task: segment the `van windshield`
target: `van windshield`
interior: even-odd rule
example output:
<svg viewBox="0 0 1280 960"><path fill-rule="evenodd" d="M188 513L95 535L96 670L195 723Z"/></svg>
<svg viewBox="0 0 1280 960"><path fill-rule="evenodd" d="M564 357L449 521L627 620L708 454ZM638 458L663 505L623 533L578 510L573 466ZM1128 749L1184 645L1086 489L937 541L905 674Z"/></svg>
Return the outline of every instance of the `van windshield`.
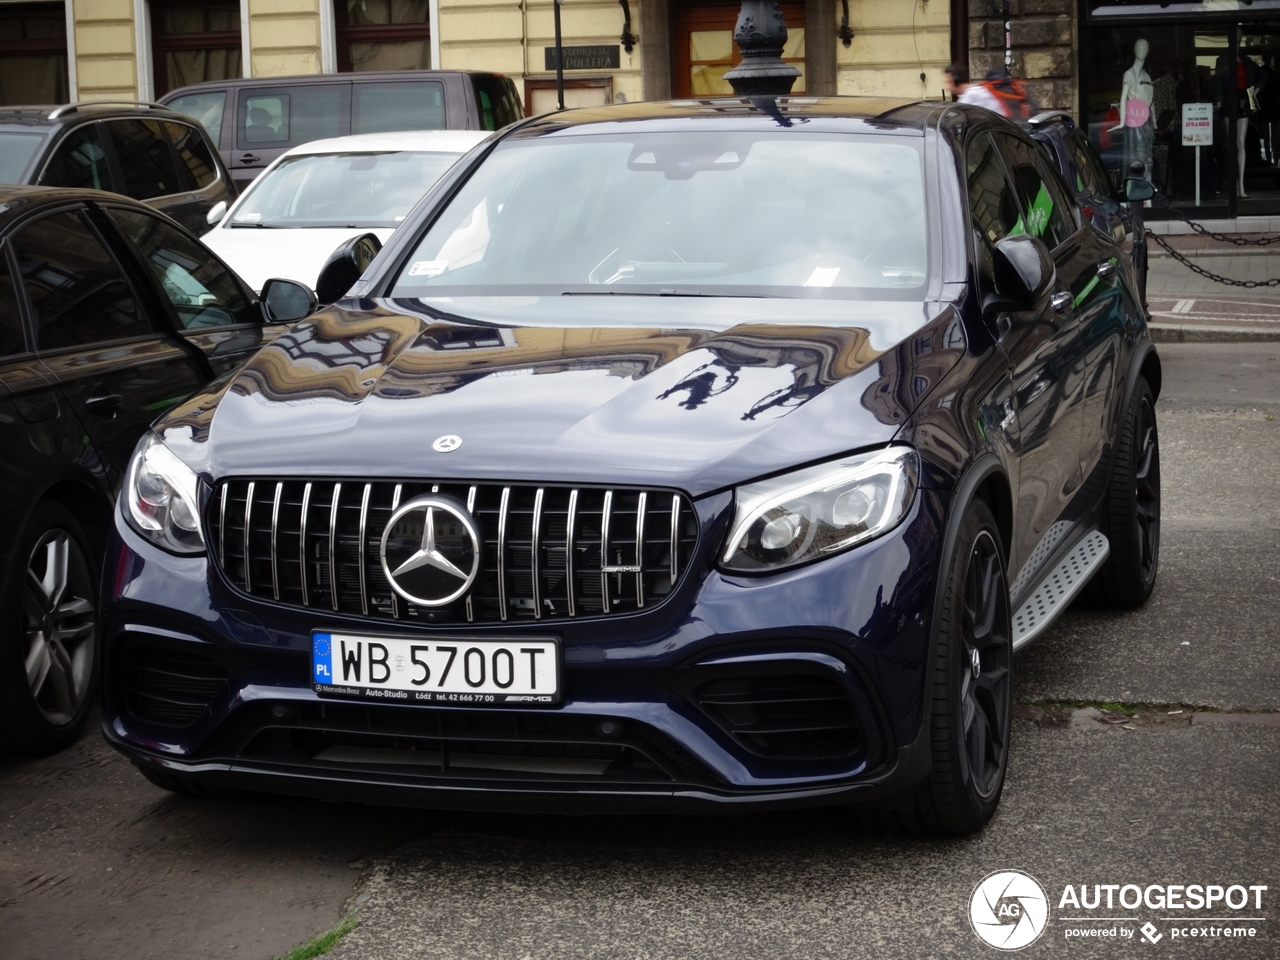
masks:
<svg viewBox="0 0 1280 960"><path fill-rule="evenodd" d="M253 184L229 220L232 228L268 227L293 228L351 227L366 228L397 227L420 198L459 157L459 153L400 151L377 153L370 152L311 155L288 158Z"/></svg>
<svg viewBox="0 0 1280 960"><path fill-rule="evenodd" d="M921 142L905 137L718 131L621 135L582 135L503 142L483 163L425 234L404 266L390 295L402 297L610 294L921 299L929 268Z"/></svg>
<svg viewBox="0 0 1280 960"><path fill-rule="evenodd" d="M23 182L22 176L31 158L45 137L44 133L25 133L0 131L0 183L14 184Z"/></svg>

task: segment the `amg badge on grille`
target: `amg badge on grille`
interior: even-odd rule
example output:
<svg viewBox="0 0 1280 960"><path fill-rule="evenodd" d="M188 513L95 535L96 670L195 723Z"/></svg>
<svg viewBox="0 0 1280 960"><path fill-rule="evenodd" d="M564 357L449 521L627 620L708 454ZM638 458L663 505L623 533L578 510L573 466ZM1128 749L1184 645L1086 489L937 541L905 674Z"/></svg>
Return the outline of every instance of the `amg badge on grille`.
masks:
<svg viewBox="0 0 1280 960"><path fill-rule="evenodd" d="M473 519L464 507L445 497L432 495L415 498L394 511L381 539L380 551L383 570L392 588L407 601L426 607L444 606L463 596L475 581L480 566L480 538Z"/></svg>

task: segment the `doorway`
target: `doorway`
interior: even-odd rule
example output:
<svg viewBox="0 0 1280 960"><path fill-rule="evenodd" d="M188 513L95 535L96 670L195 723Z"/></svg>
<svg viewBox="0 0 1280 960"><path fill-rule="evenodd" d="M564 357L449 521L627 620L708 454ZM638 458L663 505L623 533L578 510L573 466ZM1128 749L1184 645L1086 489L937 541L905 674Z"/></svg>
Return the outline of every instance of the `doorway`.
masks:
<svg viewBox="0 0 1280 960"><path fill-rule="evenodd" d="M673 66L672 91L676 98L732 96L732 87L722 76L742 59L732 37L740 9L739 3L675 7L673 21ZM797 94L806 93L805 60L805 5L801 3L779 3L789 33L782 59L801 71L790 92Z"/></svg>

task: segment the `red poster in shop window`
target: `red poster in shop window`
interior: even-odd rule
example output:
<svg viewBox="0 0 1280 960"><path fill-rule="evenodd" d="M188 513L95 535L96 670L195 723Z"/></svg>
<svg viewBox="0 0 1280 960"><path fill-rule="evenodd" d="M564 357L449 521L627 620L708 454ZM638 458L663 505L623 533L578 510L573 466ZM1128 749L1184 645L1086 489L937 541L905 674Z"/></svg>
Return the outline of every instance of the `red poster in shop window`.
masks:
<svg viewBox="0 0 1280 960"><path fill-rule="evenodd" d="M1113 106L1107 111L1102 120L1101 127L1099 133L1099 146L1101 151L1105 151L1111 147L1111 128L1120 122L1119 112L1118 107Z"/></svg>

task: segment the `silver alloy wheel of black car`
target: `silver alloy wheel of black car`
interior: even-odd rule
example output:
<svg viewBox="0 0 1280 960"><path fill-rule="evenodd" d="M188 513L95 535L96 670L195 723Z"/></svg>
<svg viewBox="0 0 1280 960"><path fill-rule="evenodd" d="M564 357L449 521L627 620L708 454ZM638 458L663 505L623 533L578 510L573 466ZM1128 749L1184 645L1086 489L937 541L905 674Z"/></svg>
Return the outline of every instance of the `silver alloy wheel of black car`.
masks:
<svg viewBox="0 0 1280 960"><path fill-rule="evenodd" d="M28 559L22 597L24 645L23 658L27 681L36 707L49 724L60 727L73 723L90 693L93 673L95 622L92 576L78 541L67 531L53 527L39 538Z"/></svg>
<svg viewBox="0 0 1280 960"><path fill-rule="evenodd" d="M1011 642L1010 638L1008 597L998 548L990 532L983 529L973 544L965 577L963 603L963 636L965 657L970 665L961 678L963 756L967 767L966 774L978 796L985 800L993 796L1001 783L1008 747L1011 708L1010 673Z"/></svg>

